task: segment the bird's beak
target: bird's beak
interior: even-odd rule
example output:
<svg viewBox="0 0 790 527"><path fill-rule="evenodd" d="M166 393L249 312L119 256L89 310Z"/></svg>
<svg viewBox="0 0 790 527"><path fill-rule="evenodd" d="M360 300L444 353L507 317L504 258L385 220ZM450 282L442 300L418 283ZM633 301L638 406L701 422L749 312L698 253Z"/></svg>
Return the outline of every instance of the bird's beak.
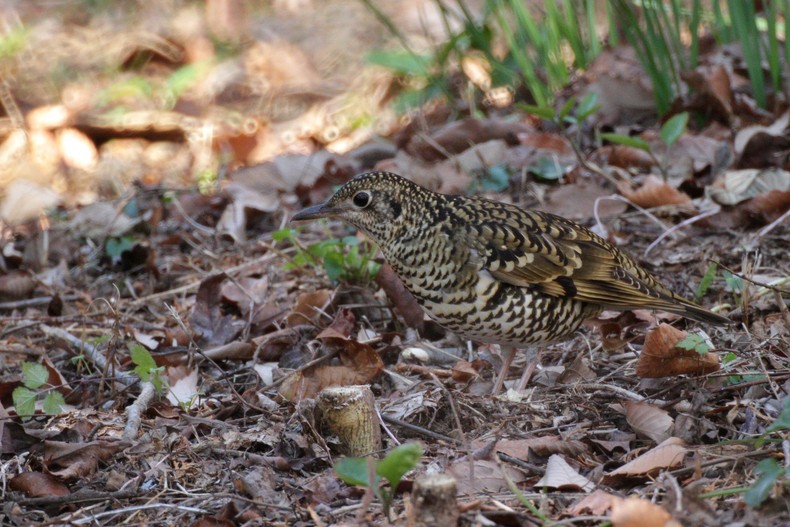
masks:
<svg viewBox="0 0 790 527"><path fill-rule="evenodd" d="M336 209L330 206L326 202L321 204L315 205L304 209L296 213L291 219L291 221L303 221L312 220L332 215L333 213L337 212Z"/></svg>

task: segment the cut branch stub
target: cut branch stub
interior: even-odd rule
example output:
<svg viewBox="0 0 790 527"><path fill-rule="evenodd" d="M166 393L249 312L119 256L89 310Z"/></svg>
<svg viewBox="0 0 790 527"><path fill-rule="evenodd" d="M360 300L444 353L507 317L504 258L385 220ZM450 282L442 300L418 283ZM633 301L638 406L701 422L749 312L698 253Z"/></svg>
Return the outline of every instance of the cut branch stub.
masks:
<svg viewBox="0 0 790 527"><path fill-rule="evenodd" d="M460 514L456 499L457 489L455 478L447 474L425 474L415 480L411 494L412 503L414 512L414 526L419 527L428 527L440 525L445 526L453 526L457 525Z"/></svg>
<svg viewBox="0 0 790 527"><path fill-rule="evenodd" d="M356 457L367 455L382 450L381 432L373 394L368 385L353 385L349 386L325 388L318 395L318 406L327 429L339 438L341 443L341 454Z"/></svg>

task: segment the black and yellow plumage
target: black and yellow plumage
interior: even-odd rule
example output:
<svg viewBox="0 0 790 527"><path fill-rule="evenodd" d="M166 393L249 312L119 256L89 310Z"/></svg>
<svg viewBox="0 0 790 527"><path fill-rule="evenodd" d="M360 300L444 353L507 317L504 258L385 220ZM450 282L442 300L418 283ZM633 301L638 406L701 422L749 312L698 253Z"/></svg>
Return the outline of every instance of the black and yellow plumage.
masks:
<svg viewBox="0 0 790 527"><path fill-rule="evenodd" d="M371 172L359 176L345 184L328 201L297 213L292 220L307 220L322 217L339 218L363 230L378 243L386 259L429 315L439 323L466 338L516 347L555 340L574 332L584 319L596 315L606 308L623 310L644 308L670 311L705 323L722 324L729 322L727 318L711 312L672 292L630 257L591 231L567 219L544 212L525 210L512 205L476 197L454 196L435 193L397 175L384 172Z"/></svg>

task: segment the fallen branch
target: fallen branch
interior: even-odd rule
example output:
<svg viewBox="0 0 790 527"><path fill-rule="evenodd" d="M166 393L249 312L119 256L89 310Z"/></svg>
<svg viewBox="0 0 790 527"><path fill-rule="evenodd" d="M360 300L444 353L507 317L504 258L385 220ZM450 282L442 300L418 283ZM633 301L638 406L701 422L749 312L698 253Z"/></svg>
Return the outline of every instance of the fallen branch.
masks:
<svg viewBox="0 0 790 527"><path fill-rule="evenodd" d="M94 345L88 342L82 340L63 329L42 324L40 329L48 336L57 338L66 342L86 356L91 362L97 366L100 371L110 371L107 357ZM112 378L127 387L134 385L139 381L139 378L127 372L120 372Z"/></svg>
<svg viewBox="0 0 790 527"><path fill-rule="evenodd" d="M155 388L151 382L141 382L141 391L134 403L133 403L126 408L127 422L122 436L124 440L133 441L136 437L141 424L142 413L146 410L156 394Z"/></svg>

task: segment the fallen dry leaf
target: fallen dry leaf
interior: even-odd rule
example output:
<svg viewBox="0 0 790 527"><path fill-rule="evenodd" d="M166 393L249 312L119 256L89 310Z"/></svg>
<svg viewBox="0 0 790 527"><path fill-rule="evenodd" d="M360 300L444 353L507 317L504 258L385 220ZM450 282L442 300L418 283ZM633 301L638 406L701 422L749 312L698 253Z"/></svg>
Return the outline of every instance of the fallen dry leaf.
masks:
<svg viewBox="0 0 790 527"><path fill-rule="evenodd" d="M742 157L746 156L748 150L754 148L754 143L758 143L760 139L767 139L776 138L785 144L789 139L785 132L790 124L790 111L787 111L773 123L768 126L763 126L757 125L742 128L737 134L734 140L733 147L737 155Z"/></svg>
<svg viewBox="0 0 790 527"><path fill-rule="evenodd" d="M774 191L786 192L790 190L790 172L776 168L766 169L748 169L727 171L723 178L719 179L712 185L706 188L706 195L718 203L725 205L733 205L762 194Z"/></svg>
<svg viewBox="0 0 790 527"><path fill-rule="evenodd" d="M700 107L705 113L716 117L723 123L730 123L732 116L732 90L730 78L726 67L722 64L716 64L711 67L699 67L690 71L681 72L681 78L691 86L695 94L700 100L696 101L695 107Z"/></svg>
<svg viewBox="0 0 790 527"><path fill-rule="evenodd" d="M682 463L685 456L688 451L683 441L675 437L671 437L652 449L624 465L607 474L604 478L605 484L612 484L618 482L623 478L636 477L647 477L662 469L674 467Z"/></svg>
<svg viewBox="0 0 790 527"><path fill-rule="evenodd" d="M198 370L195 368L189 368L185 365L166 367L166 375L168 387L166 395L167 400L175 406L179 406L184 405L187 409L193 404L197 404L198 388Z"/></svg>
<svg viewBox="0 0 790 527"><path fill-rule="evenodd" d="M269 294L269 278L265 275L259 278L247 276L233 281L227 281L222 284L221 293L223 298L227 301L236 305L241 313L243 318L248 319L249 313L265 303Z"/></svg>
<svg viewBox="0 0 790 527"><path fill-rule="evenodd" d="M688 336L687 332L679 330L668 324L661 324L648 333L636 369L637 376L641 378L658 378L674 376L683 374L692 375L700 375L714 372L720 370L719 359L717 355L709 352L701 355L693 349L689 350L676 347L676 345Z"/></svg>
<svg viewBox="0 0 790 527"><path fill-rule="evenodd" d="M605 145L595 151L595 159L603 161L602 163L625 169L650 169L655 163L648 153L640 149L622 145Z"/></svg>
<svg viewBox="0 0 790 527"><path fill-rule="evenodd" d="M763 223L769 223L777 219L790 208L790 190L784 191L774 190L758 195L744 203L744 209L753 215L761 218Z"/></svg>
<svg viewBox="0 0 790 527"><path fill-rule="evenodd" d="M593 490L595 486L594 483L580 474L571 466L565 460L562 456L555 454L549 458L547 465L546 471L542 478L535 485L536 488L546 487L559 490L569 490L589 492Z"/></svg>
<svg viewBox="0 0 790 527"><path fill-rule="evenodd" d="M26 114L27 125L31 129L51 129L63 127L67 124L72 114L66 106L59 104L54 104L36 107Z"/></svg>
<svg viewBox="0 0 790 527"><path fill-rule="evenodd" d="M505 140L509 144L514 145L519 143L518 134L529 133L532 129L527 124L512 122L497 118L485 119L468 118L463 120L450 123L433 132L428 136L421 134L415 134L404 148L407 153L424 161L432 162L446 159L448 155L459 154L474 145L497 139Z"/></svg>
<svg viewBox="0 0 790 527"><path fill-rule="evenodd" d="M599 489L598 489L587 495L582 498L563 512L564 515L573 517L587 514L599 516L604 514L611 508L614 501L620 499L616 496Z"/></svg>
<svg viewBox="0 0 790 527"><path fill-rule="evenodd" d="M87 443L69 443L57 441L44 441L44 464L51 473L63 479L78 478L86 477L94 473L98 467L99 462L109 459L118 452L129 446L129 442L117 441L98 440ZM55 467L61 467L60 470L51 470Z"/></svg>
<svg viewBox="0 0 790 527"><path fill-rule="evenodd" d="M96 146L88 136L76 129L72 128L60 129L56 134L56 139L61 156L65 164L71 167L87 171L93 170L96 166L98 162L98 151Z"/></svg>
<svg viewBox="0 0 790 527"><path fill-rule="evenodd" d="M530 452L538 456L545 457L555 454L561 454L571 458L577 457L582 453L587 452L588 448L583 442L574 440L564 440L559 436L552 435L525 439L504 439L497 441L496 446L497 451L525 461L529 460ZM482 442L473 441L472 446L477 449L485 444Z"/></svg>
<svg viewBox="0 0 790 527"><path fill-rule="evenodd" d="M517 485L524 482L526 478L522 471L509 465L500 465L494 461L483 459L467 459L454 462L447 467L447 473L455 477L457 481L457 491L459 495L476 493L480 492L493 493L508 491L509 487L505 476Z"/></svg>
<svg viewBox="0 0 790 527"><path fill-rule="evenodd" d="M647 437L659 444L670 436L674 425L674 421L667 411L645 402L629 401L622 403L626 413L626 419L628 423L635 432L643 437Z"/></svg>
<svg viewBox="0 0 790 527"><path fill-rule="evenodd" d="M238 182L229 182L223 190L229 198L227 205L220 218L216 228L217 232L228 236L238 243L246 241L247 226L252 216L256 213L270 213L276 211L280 206L279 196L273 191L263 193Z"/></svg>
<svg viewBox="0 0 790 527"><path fill-rule="evenodd" d="M334 386L341 386L363 384L369 384L384 370L384 364L380 356L370 345L341 337L324 336L322 340L339 345L338 358L343 365L316 365L295 373L287 378L282 384L279 390L280 395L290 401L298 401L308 398L312 398L323 389Z"/></svg>
<svg viewBox="0 0 790 527"><path fill-rule="evenodd" d="M191 328L198 332L202 344L207 346L225 344L235 339L241 331L246 323L232 315L223 314L222 305L221 285L228 276L223 273L218 273L204 279L200 284L190 318Z"/></svg>
<svg viewBox="0 0 790 527"><path fill-rule="evenodd" d="M68 487L51 474L42 472L23 472L10 479L9 483L9 487L13 490L25 493L29 497L54 496L66 496L71 493Z"/></svg>
<svg viewBox="0 0 790 527"><path fill-rule="evenodd" d="M0 300L17 300L29 297L36 287L36 283L33 277L28 272L22 271L10 271L0 276Z"/></svg>
<svg viewBox="0 0 790 527"><path fill-rule="evenodd" d="M596 203L598 217L603 218L617 217L626 211L628 204L619 199L601 199L612 195L612 191L594 181L586 179L578 179L574 182L550 188L546 194L546 199L539 209L574 220L584 220L596 216Z"/></svg>
<svg viewBox="0 0 790 527"><path fill-rule="evenodd" d="M673 520L671 516L666 510L659 506L648 501L635 496L631 496L626 499L616 499L612 504L612 508L611 519L613 527L681 527L680 524Z"/></svg>
<svg viewBox="0 0 790 527"><path fill-rule="evenodd" d="M631 190L627 184L622 183L618 184L618 188L625 197L635 204L645 208L650 208L669 205L681 205L690 203L691 199L688 195L674 188L654 175L649 175L640 188L636 190Z"/></svg>
<svg viewBox="0 0 790 527"><path fill-rule="evenodd" d="M60 203L61 199L60 195L47 186L40 185L35 182L22 179L16 179L5 186L4 195L0 204L0 219L11 226L21 224L36 218L50 208Z"/></svg>
<svg viewBox="0 0 790 527"><path fill-rule="evenodd" d="M298 296L295 304L290 313L286 316L285 321L289 326L293 326L305 324L314 324L319 320L322 315L322 311L326 309L332 296L332 290L326 289L322 289L314 291L302 293Z"/></svg>

